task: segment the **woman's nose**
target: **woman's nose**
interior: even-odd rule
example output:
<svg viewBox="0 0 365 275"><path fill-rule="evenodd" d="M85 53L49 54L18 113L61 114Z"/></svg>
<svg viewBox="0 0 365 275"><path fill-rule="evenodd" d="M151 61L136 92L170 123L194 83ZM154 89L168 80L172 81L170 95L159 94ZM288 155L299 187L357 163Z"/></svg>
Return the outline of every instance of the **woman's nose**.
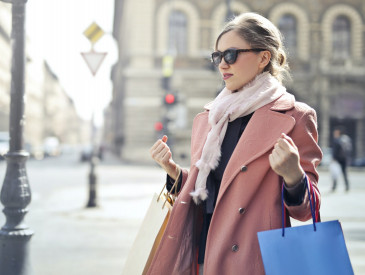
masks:
<svg viewBox="0 0 365 275"><path fill-rule="evenodd" d="M221 61L219 64L219 68L227 68L229 65L224 59L223 57Z"/></svg>

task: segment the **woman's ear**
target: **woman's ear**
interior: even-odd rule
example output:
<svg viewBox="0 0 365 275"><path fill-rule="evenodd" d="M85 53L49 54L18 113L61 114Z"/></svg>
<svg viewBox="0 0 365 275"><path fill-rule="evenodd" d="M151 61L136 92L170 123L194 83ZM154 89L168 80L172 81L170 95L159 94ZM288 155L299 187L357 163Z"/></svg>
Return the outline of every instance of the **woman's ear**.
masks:
<svg viewBox="0 0 365 275"><path fill-rule="evenodd" d="M271 58L271 54L270 51L262 51L261 54L261 61L259 67L263 69L269 64Z"/></svg>

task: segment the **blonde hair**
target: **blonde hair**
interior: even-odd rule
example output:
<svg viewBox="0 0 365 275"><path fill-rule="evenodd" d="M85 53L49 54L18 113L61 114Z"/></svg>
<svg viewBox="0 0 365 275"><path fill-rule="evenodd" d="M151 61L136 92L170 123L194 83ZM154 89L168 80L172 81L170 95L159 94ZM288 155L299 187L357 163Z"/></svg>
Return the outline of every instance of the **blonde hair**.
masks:
<svg viewBox="0 0 365 275"><path fill-rule="evenodd" d="M230 31L234 31L249 44L253 48L262 48L268 50L271 54L271 58L269 63L263 70L267 71L281 82L285 78L290 78L289 68L285 51L282 40L282 35L276 26L270 21L264 17L256 13L249 13L243 13L227 23L218 37L215 44L215 48L216 48L221 37L226 33Z"/></svg>

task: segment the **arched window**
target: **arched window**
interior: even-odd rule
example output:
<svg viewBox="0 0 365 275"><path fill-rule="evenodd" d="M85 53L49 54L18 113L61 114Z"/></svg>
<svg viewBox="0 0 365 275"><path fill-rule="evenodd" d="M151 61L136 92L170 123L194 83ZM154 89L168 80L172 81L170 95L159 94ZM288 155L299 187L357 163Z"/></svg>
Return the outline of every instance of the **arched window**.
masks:
<svg viewBox="0 0 365 275"><path fill-rule="evenodd" d="M294 57L297 56L297 21L295 17L293 15L289 14L285 14L280 18L278 23L278 27L282 34L284 38L284 45L287 50L288 50L289 54L290 57Z"/></svg>
<svg viewBox="0 0 365 275"><path fill-rule="evenodd" d="M187 19L186 15L182 12L177 10L175 10L170 13L169 20L169 29L168 48L168 52L171 53L175 53L178 55L183 55L187 54Z"/></svg>
<svg viewBox="0 0 365 275"><path fill-rule="evenodd" d="M333 33L332 34L332 45L333 49L332 50L334 59L345 59L349 57L350 57L351 41L351 26L348 17L341 15L334 20L332 28Z"/></svg>

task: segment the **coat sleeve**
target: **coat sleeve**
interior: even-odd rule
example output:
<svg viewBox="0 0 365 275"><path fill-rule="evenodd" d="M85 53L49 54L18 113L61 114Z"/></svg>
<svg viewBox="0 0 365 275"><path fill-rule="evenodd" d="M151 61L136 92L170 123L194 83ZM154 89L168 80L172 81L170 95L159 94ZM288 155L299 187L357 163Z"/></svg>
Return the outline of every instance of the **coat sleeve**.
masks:
<svg viewBox="0 0 365 275"><path fill-rule="evenodd" d="M181 168L181 172L179 176L176 189L179 194L184 184L185 183L188 176L189 172L187 169L183 168ZM175 179L174 181L167 173L166 176L166 189L170 192L175 183Z"/></svg>
<svg viewBox="0 0 365 275"><path fill-rule="evenodd" d="M308 176L313 186L313 192L314 190L318 210L320 206L321 198L318 186L318 181L319 177L316 169L322 158L322 152L318 144L317 118L316 113L312 108L302 103L296 103L296 110L292 115L296 120L296 124L291 134L289 134L298 148L300 159L300 163L307 176ZM308 192L305 193L303 201L300 205L286 206L290 216L301 221L305 221L311 218L310 201L309 202Z"/></svg>
<svg viewBox="0 0 365 275"><path fill-rule="evenodd" d="M199 153L202 149L206 139L201 138L203 132L200 127L207 123L208 112L206 111L196 115L193 122L191 138L191 169L200 157ZM181 167L181 174L178 180L178 193L180 193L184 186L186 182L189 175L189 170ZM170 190L174 183L174 182L167 174L166 182L168 190Z"/></svg>

